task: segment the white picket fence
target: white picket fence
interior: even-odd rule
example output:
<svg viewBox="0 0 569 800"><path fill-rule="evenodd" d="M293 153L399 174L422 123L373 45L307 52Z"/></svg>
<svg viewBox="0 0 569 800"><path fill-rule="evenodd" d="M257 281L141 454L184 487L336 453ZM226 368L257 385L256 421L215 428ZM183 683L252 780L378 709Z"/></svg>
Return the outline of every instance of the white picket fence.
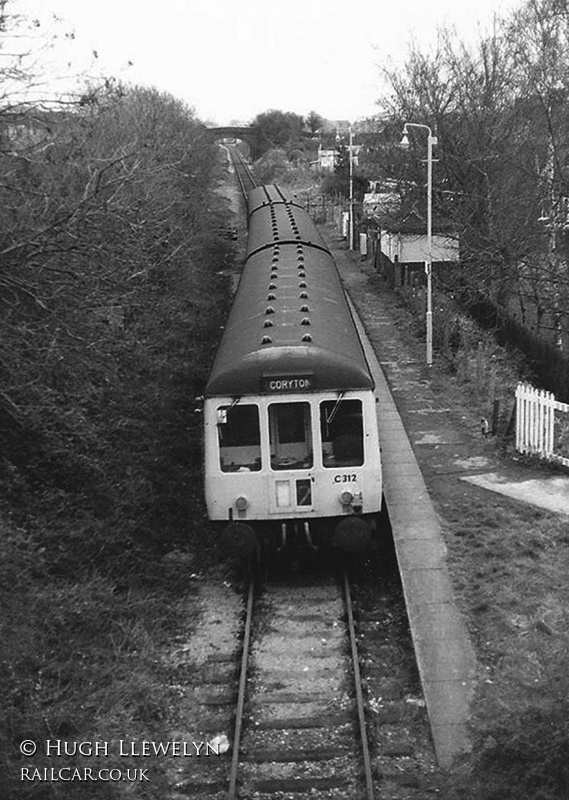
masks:
<svg viewBox="0 0 569 800"><path fill-rule="evenodd" d="M569 466L569 418L555 413L560 412L564 415L569 412L569 404L562 403L556 400L553 394L536 388L526 383L519 383L516 390L516 449L520 452L540 455L542 458Z"/></svg>

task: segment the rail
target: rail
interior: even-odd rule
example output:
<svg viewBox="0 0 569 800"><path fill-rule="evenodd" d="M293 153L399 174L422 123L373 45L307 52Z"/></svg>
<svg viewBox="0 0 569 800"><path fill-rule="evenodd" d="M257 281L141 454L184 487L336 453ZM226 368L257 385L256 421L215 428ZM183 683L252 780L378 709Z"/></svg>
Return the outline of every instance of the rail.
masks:
<svg viewBox="0 0 569 800"><path fill-rule="evenodd" d="M258 185L256 180L250 167L241 153L234 147L230 147L229 152L244 202L246 203L249 192Z"/></svg>
<svg viewBox="0 0 569 800"><path fill-rule="evenodd" d="M374 800L374 793L371 758L369 748L365 716L365 706L362 689L362 683L357 646L357 642L349 582L346 572L343 577L344 598L347 616L353 669L359 727L363 758L367 800Z"/></svg>
<svg viewBox="0 0 569 800"><path fill-rule="evenodd" d="M243 641L237 698L231 763L229 772L227 800L235 800L239 797L238 776L243 759L247 760L251 753L243 755L241 746L251 644L255 590L255 581L251 580L247 594ZM348 576L343 574L343 600L350 644L361 750L365 780L365 800L374 800L374 793L372 765L366 726L365 706L359 662L356 632ZM334 786L337 779L319 778L314 779L309 777L303 780L297 778L287 785L288 791L302 791L303 785L316 791ZM311 750L304 753L308 761L327 760L336 754L331 754L324 747L320 756ZM264 791L271 793L278 793L284 790L285 786L282 781L277 779L270 788L265 787ZM302 753L289 754L291 761L298 762ZM291 726L296 725L296 720L291 719ZM279 757L278 761L286 761L286 758Z"/></svg>
<svg viewBox="0 0 569 800"><path fill-rule="evenodd" d="M248 592L246 610L242 653L237 703L232 755L229 780L228 800L235 800L236 794L237 777L239 762L241 737L244 709L249 657L255 588L255 582L252 577L249 585Z"/></svg>

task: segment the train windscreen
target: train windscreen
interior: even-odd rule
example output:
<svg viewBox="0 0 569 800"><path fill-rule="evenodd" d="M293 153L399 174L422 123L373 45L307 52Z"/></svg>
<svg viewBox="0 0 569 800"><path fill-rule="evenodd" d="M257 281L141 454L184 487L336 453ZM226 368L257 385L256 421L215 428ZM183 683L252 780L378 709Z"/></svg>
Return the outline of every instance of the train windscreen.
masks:
<svg viewBox="0 0 569 800"><path fill-rule="evenodd" d="M292 402L290 403L277 403L269 405L269 431L271 458L271 467L275 470L311 468L313 464L312 436L310 418L310 404L306 402Z"/></svg>

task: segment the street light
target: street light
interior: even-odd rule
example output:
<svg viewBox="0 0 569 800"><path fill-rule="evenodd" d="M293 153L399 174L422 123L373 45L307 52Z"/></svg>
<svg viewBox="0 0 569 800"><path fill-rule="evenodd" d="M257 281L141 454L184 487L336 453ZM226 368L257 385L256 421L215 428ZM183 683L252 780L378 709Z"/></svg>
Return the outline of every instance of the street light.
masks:
<svg viewBox="0 0 569 800"><path fill-rule="evenodd" d="M354 208L353 206L354 202L353 193L353 137L352 128L350 124L349 133L349 249L354 250Z"/></svg>
<svg viewBox="0 0 569 800"><path fill-rule="evenodd" d="M437 145L437 137L432 135L431 129L428 125L413 123L405 123L400 146L405 149L409 148L408 128L421 128L428 132L427 145L427 259L425 263L425 269L427 280L427 300L426 323L427 352L426 356L427 366L432 366L433 360L433 351L432 340L433 336L432 323L432 166L433 162L432 151L433 145Z"/></svg>

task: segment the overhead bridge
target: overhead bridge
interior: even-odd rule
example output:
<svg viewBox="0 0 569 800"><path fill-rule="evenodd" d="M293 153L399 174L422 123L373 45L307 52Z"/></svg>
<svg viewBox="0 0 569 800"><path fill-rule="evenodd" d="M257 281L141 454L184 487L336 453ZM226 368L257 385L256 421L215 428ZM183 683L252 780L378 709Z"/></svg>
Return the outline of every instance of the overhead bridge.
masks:
<svg viewBox="0 0 569 800"><path fill-rule="evenodd" d="M206 129L215 138L232 138L241 140L247 143L251 150L251 155L253 160L259 157L259 134L257 128L250 126L224 126L220 127L211 127Z"/></svg>

